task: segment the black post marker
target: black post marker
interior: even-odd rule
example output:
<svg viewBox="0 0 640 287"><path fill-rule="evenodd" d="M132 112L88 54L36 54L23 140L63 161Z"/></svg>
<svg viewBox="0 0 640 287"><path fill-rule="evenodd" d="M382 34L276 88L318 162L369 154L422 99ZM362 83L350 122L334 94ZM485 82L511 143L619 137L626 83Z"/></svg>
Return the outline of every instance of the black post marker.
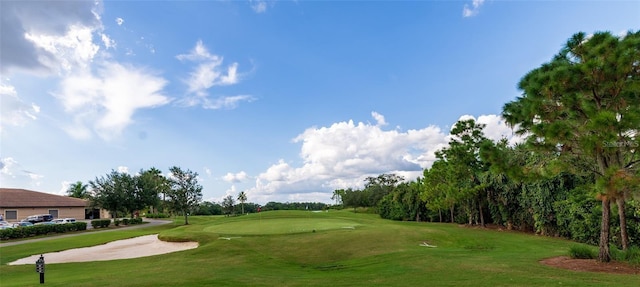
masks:
<svg viewBox="0 0 640 287"><path fill-rule="evenodd" d="M44 284L45 280L44 282L45 277L44 276L45 268L45 264L43 255L41 255L39 259L36 262L36 272L38 272L40 276L40 284Z"/></svg>

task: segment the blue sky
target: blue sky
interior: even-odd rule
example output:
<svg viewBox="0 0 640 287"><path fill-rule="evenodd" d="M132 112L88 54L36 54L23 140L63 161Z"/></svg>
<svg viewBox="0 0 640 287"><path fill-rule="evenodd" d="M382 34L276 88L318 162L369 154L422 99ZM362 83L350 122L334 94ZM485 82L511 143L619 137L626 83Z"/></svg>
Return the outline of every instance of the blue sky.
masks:
<svg viewBox="0 0 640 287"><path fill-rule="evenodd" d="M433 163L435 151L447 145L449 129L458 119L472 117L487 125L486 135L495 139L506 137L517 141L499 116L503 105L518 96L517 83L524 74L550 60L574 32L609 31L617 35L640 27L640 1L182 1L1 1L0 91L1 103L0 185L63 194L70 182L87 182L116 169L134 174L140 170L155 167L165 172L173 165L199 173L205 200L220 201L224 196L245 191L250 202L287 201L330 201L333 189L362 186L364 177L393 172L412 180Z"/></svg>

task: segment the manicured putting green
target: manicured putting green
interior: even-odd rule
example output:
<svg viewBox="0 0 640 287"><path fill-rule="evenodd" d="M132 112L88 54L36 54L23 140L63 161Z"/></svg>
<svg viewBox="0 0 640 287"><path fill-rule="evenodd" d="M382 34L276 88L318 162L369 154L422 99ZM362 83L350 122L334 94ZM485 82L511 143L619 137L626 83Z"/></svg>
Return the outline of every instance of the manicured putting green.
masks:
<svg viewBox="0 0 640 287"><path fill-rule="evenodd" d="M229 235L250 235L273 234L284 234L301 233L317 231L344 229L354 229L361 225L356 222L343 219L319 218L272 218L268 219L263 219L248 221L242 221L230 222L206 227L204 230L207 232Z"/></svg>

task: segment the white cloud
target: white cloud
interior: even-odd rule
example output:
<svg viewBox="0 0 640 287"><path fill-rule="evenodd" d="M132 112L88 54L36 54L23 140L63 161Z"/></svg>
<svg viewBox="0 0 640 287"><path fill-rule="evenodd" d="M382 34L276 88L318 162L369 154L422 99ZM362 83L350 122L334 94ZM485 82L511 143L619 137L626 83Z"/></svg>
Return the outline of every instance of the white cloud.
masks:
<svg viewBox="0 0 640 287"><path fill-rule="evenodd" d="M303 164L299 167L292 166L282 159L257 176L256 186L248 191L254 198L266 198L272 196L285 196L280 200L285 200L307 196L313 197L337 188L360 187L366 177L392 172L405 175L409 178L414 178L422 174L422 169L431 165L435 158L435 151L447 144L446 136L439 128L432 126L417 130L409 130L405 132L394 130L383 130L380 126L383 116L376 113L371 113L378 123L374 125L360 122L356 124L352 121L335 123L328 127L310 128L294 138L294 142L302 144L300 155Z"/></svg>
<svg viewBox="0 0 640 287"><path fill-rule="evenodd" d="M119 135L121 131L133 122L132 117L137 109L154 107L168 103L169 99L160 93L167 81L142 68L113 62L108 55L99 53L101 47L114 48L116 42L103 33L104 29L100 20L101 3L88 1L65 1L53 3L38 1L10 1L7 5L3 2L2 24L11 19L9 26L3 27L2 48L2 71L8 71L11 67L43 74L42 71L58 76L55 80L60 80L59 87L52 93L72 117L71 123L64 129L74 138L89 138L94 132L104 139L109 139ZM2 124L10 122L17 123L27 118L34 119L40 108L35 103L28 106L20 101L15 92L4 86L0 89L3 96ZM14 55L5 62L4 55ZM5 99L12 105L3 105ZM4 111L8 106L12 112Z"/></svg>
<svg viewBox="0 0 640 287"><path fill-rule="evenodd" d="M194 48L187 54L181 54L176 56L177 60L184 61L195 62L196 65L185 82L188 85L187 96L179 102L187 106L201 105L207 109L219 109L223 108L230 109L237 107L238 103L242 101L252 102L255 98L249 95L225 96L209 99L209 95L208 90L215 86L225 86L237 84L240 80L240 76L238 73L238 63L233 63L227 66L226 69L222 67L223 57L213 54L212 55L200 39Z"/></svg>
<svg viewBox="0 0 640 287"><path fill-rule="evenodd" d="M202 104L203 108L210 109L233 109L237 107L239 103L244 101L251 102L255 100L255 98L249 95L236 95L238 96L221 97L210 100L207 98L202 98Z"/></svg>
<svg viewBox="0 0 640 287"><path fill-rule="evenodd" d="M11 157L7 157L3 158L0 158L0 186L7 187L22 186L27 185L32 187L36 187L41 185L40 180L45 176L24 169L18 162Z"/></svg>
<svg viewBox="0 0 640 287"><path fill-rule="evenodd" d="M67 191L68 191L71 184L75 183L76 182L66 181L62 181L61 183L61 187L57 194L60 195L66 195Z"/></svg>
<svg viewBox="0 0 640 287"><path fill-rule="evenodd" d="M498 141L502 139L507 139L510 146L514 146L515 144L524 142L525 138L519 135L515 135L515 130L511 128L501 116L497 115L482 115L477 118L471 115L463 115L457 121L472 119L478 123L485 125L484 132L484 136L494 141Z"/></svg>
<svg viewBox="0 0 640 287"><path fill-rule="evenodd" d="M238 83L239 80L237 72L238 63L233 63L227 67L227 71L226 76L220 66L222 65L223 57L209 53L208 49L204 45L202 41L198 41L192 51L188 54L181 54L175 57L182 61L190 61L198 63L197 67L191 72L190 77L186 82L189 87L189 93L204 94L206 90L214 86L232 85Z"/></svg>
<svg viewBox="0 0 640 287"><path fill-rule="evenodd" d="M116 46L116 45L115 41L110 38L105 34L101 34L101 39L106 49L115 48Z"/></svg>
<svg viewBox="0 0 640 287"><path fill-rule="evenodd" d="M87 126L92 127L98 135L104 139L111 139L119 135L123 129L132 123L133 114L139 109L155 107L169 103L170 99L160 93L166 84L166 80L156 76L152 73L143 69L131 66L126 66L116 63L104 63L98 70L97 75L85 73L66 77L61 83L60 90L54 94L62 103L66 111L74 115L74 124L66 129L70 135L79 138L87 138Z"/></svg>
<svg viewBox="0 0 640 287"><path fill-rule="evenodd" d="M37 119L37 115L40 111L40 107L35 104L27 104L19 98L17 92L13 86L2 84L0 84L0 101L3 105L0 105L0 131L4 130L3 127L7 125L16 126L22 126L29 122Z"/></svg>
<svg viewBox="0 0 640 287"><path fill-rule="evenodd" d="M253 11L259 14L262 13L266 12L267 8L267 4L265 0L249 0L250 4L251 7Z"/></svg>
<svg viewBox="0 0 640 287"><path fill-rule="evenodd" d="M268 168L257 176L255 186L247 191L251 198L257 202L278 201L328 201L333 190L344 188L362 188L366 177L387 173L394 173L412 181L422 174L423 169L429 168L436 159L435 152L447 146L450 136L434 125L420 129L404 131L382 129L379 124L384 116L374 112L371 117L376 118L376 125L350 121L334 123L328 127L310 128L294 138L294 142L302 144L300 152L302 162L298 167L282 159ZM518 141L504 121L498 115L483 115L478 117L477 122L487 125L485 129L486 136L494 140L505 137L512 142ZM459 119L475 118L471 116L463 116Z"/></svg>
<svg viewBox="0 0 640 287"><path fill-rule="evenodd" d="M33 42L42 42L47 41L42 35L49 35L48 40L58 37L64 38L73 34L70 30L80 31L76 29L69 29L72 23L74 27L95 28L100 27L99 11L102 7L101 1L3 1L0 11L0 27L2 27L2 37L0 37L0 52L1 73L16 69L36 73L49 73L52 69L51 64L55 62L54 59L60 56L51 50L52 45L41 45ZM77 40L84 42L84 38ZM72 52L73 57L78 56ZM69 41L74 39L65 38ZM74 35L80 37L84 35Z"/></svg>
<svg viewBox="0 0 640 287"><path fill-rule="evenodd" d="M480 7L484 4L485 0L472 0L471 6L468 5L470 4L465 4L463 8L463 17L471 17L477 15L479 12Z"/></svg>
<svg viewBox="0 0 640 287"><path fill-rule="evenodd" d="M119 166L118 165L117 170L119 173L129 174L129 168L126 166Z"/></svg>
<svg viewBox="0 0 640 287"><path fill-rule="evenodd" d="M246 180L248 177L247 173L243 171L241 171L237 173L228 173L222 177L223 180L228 182L235 183L241 182Z"/></svg>
<svg viewBox="0 0 640 287"><path fill-rule="evenodd" d="M371 113L372 117L376 120L378 126L382 126L387 125L386 121L384 116L374 111Z"/></svg>
<svg viewBox="0 0 640 287"><path fill-rule="evenodd" d="M93 34L96 28L94 27L71 25L64 35L58 35L29 33L25 34L25 38L31 41L34 45L40 49L48 52L50 54L40 56L39 62L42 63L54 71L63 72L68 72L74 70L87 68L99 50L99 46L93 43Z"/></svg>

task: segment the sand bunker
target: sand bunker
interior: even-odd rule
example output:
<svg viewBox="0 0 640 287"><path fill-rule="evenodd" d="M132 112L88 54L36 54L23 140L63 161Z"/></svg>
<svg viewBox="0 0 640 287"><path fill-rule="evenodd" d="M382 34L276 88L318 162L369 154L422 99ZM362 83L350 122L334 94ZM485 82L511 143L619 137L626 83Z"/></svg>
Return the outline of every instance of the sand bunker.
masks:
<svg viewBox="0 0 640 287"><path fill-rule="evenodd" d="M48 253L43 254L46 263L59 263L78 262L101 261L135 258L163 254L197 248L198 242L167 242L159 240L157 234L115 241L101 245L89 247L66 250L58 252ZM34 264L41 255L38 254L9 263L9 265Z"/></svg>

